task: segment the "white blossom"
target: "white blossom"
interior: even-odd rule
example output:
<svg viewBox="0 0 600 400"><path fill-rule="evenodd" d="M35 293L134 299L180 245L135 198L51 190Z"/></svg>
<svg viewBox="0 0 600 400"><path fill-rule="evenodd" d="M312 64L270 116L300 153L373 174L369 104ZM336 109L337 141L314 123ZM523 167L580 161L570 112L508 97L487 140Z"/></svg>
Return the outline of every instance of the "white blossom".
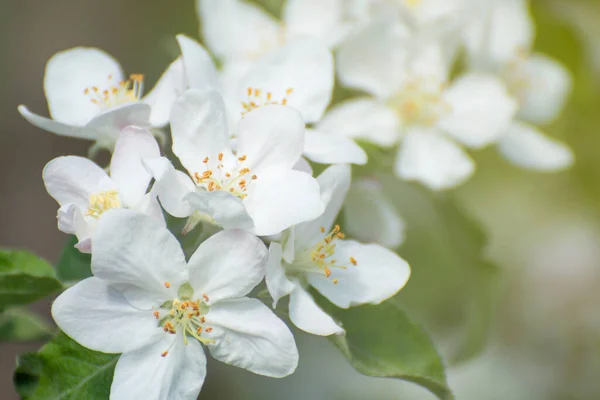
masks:
<svg viewBox="0 0 600 400"><path fill-rule="evenodd" d="M155 399L196 399L206 376L204 345L215 359L265 376L283 377L292 373L298 364L298 355L293 336L287 327L260 301L244 297L262 280L267 256L267 249L260 240L246 232L234 230L220 232L203 242L187 263L178 241L163 227L150 217L130 210L112 210L99 222L92 257L92 271L95 276L82 281L62 293L53 304L52 314L59 327L74 340L93 350L108 353L122 353L116 365L110 396L113 400L138 398Z"/></svg>
<svg viewBox="0 0 600 400"><path fill-rule="evenodd" d="M136 126L142 128L163 127L167 123L171 103L174 99L174 87L182 85L177 81L182 75L180 62L174 62L167 70L150 93L144 97L144 76L140 74L131 74L127 80L120 65L112 56L97 48L77 47L56 53L47 63L44 78L44 89L51 119L30 112L26 106L22 105L18 108L22 116L35 126L59 135L91 140L95 142L91 150L92 154L99 149L104 148L112 151L120 131L128 126Z"/></svg>
<svg viewBox="0 0 600 400"><path fill-rule="evenodd" d="M58 226L61 231L76 235L79 241L76 247L83 252L90 252L93 233L98 222L102 218L105 211L115 208L131 208L151 215L164 223L162 214L154 193L147 193L148 186L152 177L142 165L142 159L146 157L155 158L160 154L158 144L148 131L130 126L122 131L116 143L110 166L110 174L89 159L76 156L64 156L56 158L48 163L43 170L43 178L47 191L60 205L58 212Z"/></svg>
<svg viewBox="0 0 600 400"><path fill-rule="evenodd" d="M337 306L343 308L364 304L378 304L396 294L406 283L410 275L410 269L407 263L393 252L377 244L362 244L353 240L346 240L338 225L333 226L335 219L341 208L350 184L350 169L346 164L328 167L318 178L323 202L327 205L320 218L297 225L287 232L281 243L271 241L266 280L267 286L275 305L280 298L290 294L289 312L291 321L299 328L313 334L322 335L340 334L344 332L315 302L307 290L310 285Z"/></svg>
<svg viewBox="0 0 600 400"><path fill-rule="evenodd" d="M304 147L304 123L299 113L293 108L279 105L270 105L256 109L244 116L238 123L235 148L230 140L225 108L222 98L216 91L208 90L203 92L191 89L184 93L173 106L171 121L174 152L188 172L189 176L176 172L167 159L146 160L146 165L152 170L155 177L158 195L165 210L176 217L192 216L197 221L203 220L227 228L251 229L258 235L272 235L298 223L316 218L322 213L323 207L317 182L310 174L292 169L300 158Z"/></svg>

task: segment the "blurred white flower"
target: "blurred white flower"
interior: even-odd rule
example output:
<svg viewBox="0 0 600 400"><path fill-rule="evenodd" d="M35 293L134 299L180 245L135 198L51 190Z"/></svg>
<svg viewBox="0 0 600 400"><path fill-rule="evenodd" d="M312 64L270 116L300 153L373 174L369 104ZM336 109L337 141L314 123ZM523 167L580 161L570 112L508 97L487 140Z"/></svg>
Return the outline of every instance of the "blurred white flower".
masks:
<svg viewBox="0 0 600 400"><path fill-rule="evenodd" d="M76 235L79 241L76 247L83 252L91 253L92 239L94 229L106 210L117 208L131 208L153 216L164 223L162 212L154 194L147 192L151 177L142 164L141 159L147 157L154 158L160 155L158 144L148 131L133 127L127 127L120 134L115 147L110 166L110 176L95 163L86 158L75 156L65 156L56 158L48 163L43 170L43 178L47 191L60 205L58 212L58 227L63 232Z"/></svg>
<svg viewBox="0 0 600 400"><path fill-rule="evenodd" d="M215 359L265 376L284 377L294 372L298 362L298 353L293 336L285 324L258 300L244 297L263 279L268 250L257 237L242 231L222 231L203 242L187 263L180 245L168 230L148 216L129 210L111 210L98 226L92 258L92 270L95 276L82 281L62 293L53 304L52 315L61 329L80 344L93 350L108 353L122 353L116 365L110 395L111 399L151 398L196 399L206 377L206 359L202 345L206 346Z"/></svg>
<svg viewBox="0 0 600 400"><path fill-rule="evenodd" d="M120 131L128 126L137 126L142 128L161 127L167 124L174 88L180 84L174 81L182 77L180 62L174 62L163 75L150 93L144 97L143 74L132 74L127 81L119 63L113 57L101 50L94 48L78 47L56 53L47 63L44 78L44 90L52 120L30 112L26 106L22 105L17 108L27 121L40 128L59 135L91 140L95 142L90 151L91 154L100 149L105 148L112 151Z"/></svg>
<svg viewBox="0 0 600 400"><path fill-rule="evenodd" d="M292 169L300 158L304 144L304 123L299 113L291 107L272 105L261 107L245 115L238 123L235 149L229 139L225 106L220 95L214 90L201 91L190 89L174 103L171 118L173 151L189 173L189 177L175 171L169 161L164 159L144 160L157 181L155 185L160 201L167 212L176 217L192 216L192 222L206 221L227 228L251 229L256 235L269 235L276 234L293 225L318 217L323 212L323 204L320 198L318 183L310 174Z"/></svg>
<svg viewBox="0 0 600 400"><path fill-rule="evenodd" d="M290 294L289 312L291 321L302 330L319 335L340 334L344 332L315 302L307 291L308 285L313 287L338 307L345 308L362 304L378 304L396 294L406 283L410 275L410 268L404 260L390 250L376 244L364 244L351 240L345 240L338 224L332 228L334 221L341 208L350 185L351 176L349 165L336 165L328 168L317 178L321 189L321 197L326 206L322 215L314 220L297 225L287 232L281 244L276 242L271 242L269 252L269 261L266 276L266 283L275 305L281 297Z"/></svg>
<svg viewBox="0 0 600 400"><path fill-rule="evenodd" d="M334 71L332 53L321 43L311 38L301 38L279 48L250 64L234 64L231 68L225 67L218 79L216 70L208 54L200 44L180 34L178 38L182 52L182 58L185 68L181 71L188 71L185 78L187 87L200 90L213 89L220 91L225 103L230 127L234 128L243 116L255 109L273 104L290 106L298 110L306 123L314 123L320 120L330 102L334 83ZM304 156L318 163L347 163L364 164L368 160L365 152L352 140L345 136L330 132L322 132L311 129L306 129ZM237 134L232 130L231 135Z"/></svg>
<svg viewBox="0 0 600 400"><path fill-rule="evenodd" d="M375 178L362 178L352 183L343 206L345 230L350 236L362 242L374 242L394 250L404 242L404 222L397 212L393 204L388 201L384 194L380 183Z"/></svg>
<svg viewBox="0 0 600 400"><path fill-rule="evenodd" d="M532 124L549 124L558 117L563 108L571 88L571 75L560 63L544 55L531 52L534 36L534 23L529 13L528 4L525 0L488 1L488 9L485 18L475 19L465 31L465 41L470 67L475 70L495 73L504 80L510 92L518 101L519 109L515 120L506 131L499 143L499 151L509 161L521 167L535 170L548 171L562 170L573 164L573 154L567 146L547 136Z"/></svg>
<svg viewBox="0 0 600 400"><path fill-rule="evenodd" d="M394 170L400 178L419 181L435 191L451 188L462 183L471 176L475 167L473 161L455 141L472 148L481 148L498 140L510 124L517 107L516 102L509 96L503 82L492 74L468 73L448 83L450 61L443 50L443 42L430 42L414 41L414 36L407 33L401 25L376 23L367 27L341 47L338 53L339 80L347 86L363 90L371 94L374 98L364 97L344 101L333 108L318 125L317 129L339 133L355 138L363 138L381 146L391 146L401 140Z"/></svg>

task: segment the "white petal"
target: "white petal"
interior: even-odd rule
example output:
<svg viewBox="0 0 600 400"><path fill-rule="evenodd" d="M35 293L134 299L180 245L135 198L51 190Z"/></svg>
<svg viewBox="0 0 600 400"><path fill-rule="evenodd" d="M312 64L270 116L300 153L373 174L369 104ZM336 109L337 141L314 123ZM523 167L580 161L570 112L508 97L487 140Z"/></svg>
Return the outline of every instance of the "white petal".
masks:
<svg viewBox="0 0 600 400"><path fill-rule="evenodd" d="M302 156L294 166L293 169L299 171L304 172L312 176L313 174L313 170L309 162L303 157Z"/></svg>
<svg viewBox="0 0 600 400"><path fill-rule="evenodd" d="M410 276L410 267L405 261L392 251L376 244L364 244L354 241L341 241L336 242L335 256L340 265L346 265L347 269L331 268L331 276L327 278L323 275L313 274L308 275L310 284L337 306L343 308L364 304L378 304L393 296L404 287ZM351 257L357 262L356 266L351 263Z"/></svg>
<svg viewBox="0 0 600 400"><path fill-rule="evenodd" d="M338 50L336 60L338 79L347 87L363 90L380 98L385 99L395 92L406 75L405 64L409 57L408 44L397 32L393 25L378 20L344 41Z"/></svg>
<svg viewBox="0 0 600 400"><path fill-rule="evenodd" d="M106 282L95 277L91 277L80 282L63 292L55 301L52 306L52 315L58 326L68 335L80 344L93 350L108 353L118 353L134 350L160 339L164 333L160 327L151 310L140 310L132 306L120 292Z"/></svg>
<svg viewBox="0 0 600 400"><path fill-rule="evenodd" d="M179 286L187 280L187 269L183 252L178 241L168 230L152 217L131 210L121 209L113 209L104 213L100 219L93 236L92 272L97 277L118 285L128 300L138 307L148 307L157 306L170 299L176 298Z"/></svg>
<svg viewBox="0 0 600 400"><path fill-rule="evenodd" d="M323 212L324 207L319 195L319 186L315 178L305 173L293 170L285 171L277 171L271 170L259 175L257 180L253 181L248 190L248 195L244 200L244 204L248 213L254 222L254 233L260 236L277 234L293 225L316 218Z"/></svg>
<svg viewBox="0 0 600 400"><path fill-rule="evenodd" d="M335 33L336 31L345 30L341 20L344 16L344 8L345 4L339 0L287 0L282 10L282 19L285 25L287 37L311 36L325 41L326 45L330 46L336 43L339 38Z"/></svg>
<svg viewBox="0 0 600 400"><path fill-rule="evenodd" d="M570 167L574 161L574 156L571 150L564 144L545 135L534 127L524 123L518 122L514 122L500 142L498 148L502 155L508 160L518 166L529 169L541 171L555 171L564 169Z"/></svg>
<svg viewBox="0 0 600 400"><path fill-rule="evenodd" d="M227 140L228 136L225 106L221 97L218 92L211 90L202 91L196 90L188 90L174 103L171 113L171 131L173 143L173 151L187 170L192 174L199 171L204 171L206 167L203 161L206 157L214 158L220 152L227 147Z"/></svg>
<svg viewBox="0 0 600 400"><path fill-rule="evenodd" d="M306 131L304 150L304 155L312 161L325 164L331 164L350 163L362 165L366 164L367 160L367 155L363 149L350 138L346 136L338 134L334 134L308 129Z"/></svg>
<svg viewBox="0 0 600 400"><path fill-rule="evenodd" d="M285 324L270 311L266 306L256 299L242 298L220 302L212 306L206 316L207 325L212 326L213 330L207 337L216 340L215 344L208 344L211 355L216 359L228 364L236 366L264 376L277 377L285 377L294 372L298 363L298 353L293 336Z"/></svg>
<svg viewBox="0 0 600 400"><path fill-rule="evenodd" d="M50 113L53 119L67 124L79 126L85 125L91 118L99 113L102 109L92 102L92 98L84 93L86 88L97 87L100 92L119 86L119 82L123 79L123 74L120 66L114 58L102 50L94 48L78 47L56 53L47 63L44 79L44 88Z"/></svg>
<svg viewBox="0 0 600 400"><path fill-rule="evenodd" d="M473 173L475 169L475 164L467 154L456 144L436 130L428 129L417 129L413 128L408 133L400 147L395 166L395 172L400 178L419 181L433 190L442 190L451 188L459 185L468 179Z"/></svg>
<svg viewBox="0 0 600 400"><path fill-rule="evenodd" d="M225 229L240 229L249 230L253 228L254 224L245 207L241 199L225 191L216 191L210 192L202 190L198 190L190 193L184 196L183 200L188 202L193 209L209 217L213 223Z"/></svg>
<svg viewBox="0 0 600 400"><path fill-rule="evenodd" d="M176 170L168 159L161 157L159 158L145 159L142 161L144 165L155 179L153 189L156 193L164 209L171 215L178 218L188 217L192 214L193 209L187 200L183 200L186 195L195 191L196 187L188 175Z"/></svg>
<svg viewBox="0 0 600 400"><path fill-rule="evenodd" d="M312 334L324 336L334 335L340 335L345 333L344 329L339 326L334 320L317 305L311 295L299 285L295 289L290 295L289 310L290 319L299 329Z"/></svg>
<svg viewBox="0 0 600 400"><path fill-rule="evenodd" d="M83 209L87 209L89 205L89 196L95 192L100 182L108 177L104 170L90 160L79 156L64 156L53 159L45 166L42 174L46 189L50 195L61 205L72 203Z"/></svg>
<svg viewBox="0 0 600 400"><path fill-rule="evenodd" d="M518 117L526 121L538 124L546 124L551 122L559 115L563 108L572 85L570 72L563 65L552 59L540 54L535 54L528 59L526 67L530 77L530 81L528 85L524 90L519 111Z"/></svg>
<svg viewBox="0 0 600 400"><path fill-rule="evenodd" d="M283 297L291 293L294 289L294 284L288 280L285 274L285 271L281 263L282 261L282 245L276 242L270 242L268 261L265 280L269 293L273 299L273 308L275 308L279 300Z"/></svg>
<svg viewBox="0 0 600 400"><path fill-rule="evenodd" d="M351 180L351 171L349 165L335 165L329 167L318 176L317 179L320 189L320 197L326 209L317 218L301 224L295 227L295 239L296 253L300 253L320 239L321 234L319 229L322 227L328 232L336 219L342 206L349 188Z"/></svg>
<svg viewBox="0 0 600 400"><path fill-rule="evenodd" d="M333 58L330 51L322 42L316 39L304 37L292 41L282 48L265 56L255 63L246 76L241 80L238 94L240 102L249 100L247 94L248 88L260 89L262 94L261 99L265 99L266 93L271 93L273 101L281 102L285 98L286 104L297 109L307 123L316 122L321 118L331 99L334 82L334 73Z"/></svg>
<svg viewBox="0 0 600 400"><path fill-rule="evenodd" d="M464 30L467 53L473 66L477 68L492 68L505 65L522 51L530 49L534 38L534 23L529 11L529 3L523 0L502 1L488 2L489 14L476 19Z"/></svg>
<svg viewBox="0 0 600 400"><path fill-rule="evenodd" d="M296 163L300 157L304 148L304 139L305 125L300 114L294 108L277 105L271 105L257 109L245 115L238 124L237 137L238 154L247 156L247 165L252 171L260 176L261 172L271 168L280 169L291 169Z"/></svg>
<svg viewBox="0 0 600 400"><path fill-rule="evenodd" d="M188 88L203 90L213 89L214 90L218 89L218 77L216 68L208 52L196 41L184 35L177 35L177 40L181 50L187 81Z"/></svg>
<svg viewBox="0 0 600 400"><path fill-rule="evenodd" d="M362 242L375 242L392 249L397 247L404 241L404 223L393 206L384 195L380 183L372 179L365 178L354 182L351 186L344 204L344 232Z"/></svg>
<svg viewBox="0 0 600 400"><path fill-rule="evenodd" d="M91 245L91 236L93 232L93 226L85 218L82 210L74 204L71 203L59 208L57 215L58 223L58 229L63 232L76 235L79 241L75 246L77 248L82 252L91 253L91 247L88 252L87 249L88 241Z"/></svg>
<svg viewBox="0 0 600 400"><path fill-rule="evenodd" d="M470 147L479 148L483 147L498 140L510 123L518 107L517 103L508 93L503 83L495 76L474 73L463 76L455 81L443 94L443 98L450 106L449 114L442 118L439 126L451 136L465 145Z"/></svg>
<svg viewBox="0 0 600 400"><path fill-rule="evenodd" d="M120 198L127 207L133 207L138 204L146 193L149 184L152 177L142 163L142 158L155 158L160 156L160 150L157 142L149 131L132 126L124 129L120 134L116 143L110 166L111 177L118 185Z"/></svg>
<svg viewBox="0 0 600 400"><path fill-rule="evenodd" d="M148 104L137 102L139 103L131 103L112 108L96 116L87 124L85 128L96 132L95 136L98 145L111 151L115 144L119 134L122 130L128 126L136 126L140 128L150 128L149 118L150 118L151 109Z"/></svg>
<svg viewBox="0 0 600 400"><path fill-rule="evenodd" d="M172 105L180 94L187 88L183 59L179 57L169 65L167 69L159 79L153 89L144 97L143 101L151 106L150 122L153 127L162 127L168 124Z"/></svg>
<svg viewBox="0 0 600 400"><path fill-rule="evenodd" d="M124 353L117 362L111 387L110 400L130 400L135 399L158 400L165 399L194 400L198 397L206 375L206 358L201 343L194 339L189 339L187 345L183 342L183 335L169 335L158 342L135 351ZM160 354L168 349L168 354L164 357Z"/></svg>
<svg viewBox="0 0 600 400"><path fill-rule="evenodd" d="M242 297L248 294L263 278L265 274L268 254L267 249L263 242L255 236L245 231L239 230L226 230L215 234L201 244L192 256L188 264L191 285L196 295L208 296L207 304L211 305L224 299Z"/></svg>
<svg viewBox="0 0 600 400"><path fill-rule="evenodd" d="M317 130L336 134L340 134L352 138L360 138L374 143L381 146L388 147L396 143L400 137L400 123L397 114L383 102L372 100L368 98L358 98L339 103L328 112L317 126Z"/></svg>
<svg viewBox="0 0 600 400"><path fill-rule="evenodd" d="M277 47L281 41L279 24L275 19L255 5L245 1L235 0L197 0L197 6L201 22L202 32L206 44L218 58L229 60L242 58L255 58Z"/></svg>
<svg viewBox="0 0 600 400"><path fill-rule="evenodd" d="M19 113L31 124L39 128L59 135L83 139L96 140L98 135L97 132L91 129L87 129L84 127L67 124L49 119L30 112L26 106L20 105L18 108Z"/></svg>

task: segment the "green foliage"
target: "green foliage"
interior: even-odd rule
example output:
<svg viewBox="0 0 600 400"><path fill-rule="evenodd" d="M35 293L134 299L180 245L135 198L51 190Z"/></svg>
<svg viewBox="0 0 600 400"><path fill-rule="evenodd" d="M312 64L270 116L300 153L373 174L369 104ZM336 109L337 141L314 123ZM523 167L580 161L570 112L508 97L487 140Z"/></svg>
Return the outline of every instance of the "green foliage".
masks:
<svg viewBox="0 0 600 400"><path fill-rule="evenodd" d="M34 302L57 292L63 287L56 279L54 269L44 260L26 251L6 250L0 251L0 309L4 309L12 306L19 306Z"/></svg>
<svg viewBox="0 0 600 400"><path fill-rule="evenodd" d="M26 310L12 309L0 314L0 342L11 341L9 342L43 340L51 337L53 330L50 325L37 315Z"/></svg>
<svg viewBox="0 0 600 400"><path fill-rule="evenodd" d="M77 238L74 236L70 236L64 248L61 256L57 265L57 274L59 279L63 282L68 282L79 281L88 277L92 276L91 269L91 255L82 253L74 247L77 242Z"/></svg>
<svg viewBox="0 0 600 400"><path fill-rule="evenodd" d="M56 399L67 400L92 399L108 399L115 366L119 355L94 352L79 345L61 332L37 353L30 353L22 355L18 358L14 379L16 390L23 399L28 400Z"/></svg>
<svg viewBox="0 0 600 400"><path fill-rule="evenodd" d="M462 327L462 339L456 348L450 350L451 361L458 362L477 355L486 342L493 291L497 268L484 259L482 252L487 240L481 228L464 213L449 193L434 193L421 186L400 181L390 174L381 174L377 177L382 183L386 194L406 222L406 240L398 253L410 263L412 272L408 285L392 300L408 312L411 318L424 325L434 337L448 337Z"/></svg>
<svg viewBox="0 0 600 400"><path fill-rule="evenodd" d="M346 336L333 336L332 341L343 353L352 365L360 372L368 376L397 378L416 383L426 388L443 400L453 398L446 382L443 363L426 333L409 319L396 303L391 300L376 306L369 305L351 308L346 310L337 308L322 297L315 295L322 307L337 320L341 322L346 332Z"/></svg>

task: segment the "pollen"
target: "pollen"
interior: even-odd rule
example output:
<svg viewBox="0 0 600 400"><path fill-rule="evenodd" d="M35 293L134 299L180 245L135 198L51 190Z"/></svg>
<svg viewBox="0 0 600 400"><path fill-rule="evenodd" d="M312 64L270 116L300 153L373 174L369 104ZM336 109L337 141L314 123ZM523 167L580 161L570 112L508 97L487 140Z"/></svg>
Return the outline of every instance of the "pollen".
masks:
<svg viewBox="0 0 600 400"><path fill-rule="evenodd" d="M89 209L85 212L85 216L93 217L97 219L106 211L110 209L117 208L121 208L121 203L118 194L117 190L112 190L90 195L89 200Z"/></svg>
<svg viewBox="0 0 600 400"><path fill-rule="evenodd" d="M209 299L208 295L204 294L202 294L202 296L205 301L205 302L209 302Z"/></svg>
<svg viewBox="0 0 600 400"><path fill-rule="evenodd" d="M144 75L140 74L131 74L128 80L120 82L117 86L113 85L113 76L108 74L107 86L100 90L98 86L88 87L84 89L84 95L88 97L92 103L104 109L118 106L124 104L139 101L141 100L143 93L143 87Z"/></svg>
<svg viewBox="0 0 600 400"><path fill-rule="evenodd" d="M162 309L166 311L167 304L169 308L167 316L159 321L159 325L165 333L172 334L182 334L185 345L188 343L188 339L193 338L205 344L214 343L215 340L206 338L202 336L203 331L209 332L213 329L205 326L206 318L201 314L201 308L205 310L209 309L201 307L203 304L202 300L183 300L176 299L171 302L167 302ZM159 315L157 310L154 314L155 316Z"/></svg>
<svg viewBox="0 0 600 400"><path fill-rule="evenodd" d="M309 250L307 255L312 265L317 267L326 278L330 278L333 274L333 269L346 269L346 266L338 264L338 260L334 257L337 240L345 238L345 236L341 231L339 225L335 225L333 229L328 233ZM320 227L321 234L324 234L326 231L325 227ZM337 279L333 278L333 283L337 284Z"/></svg>
<svg viewBox="0 0 600 400"><path fill-rule="evenodd" d="M170 288L171 286L171 285L167 280L166 282L165 280L164 285L166 288Z"/></svg>
<svg viewBox="0 0 600 400"><path fill-rule="evenodd" d="M165 357L170 353L167 351L165 351L161 353L161 357Z"/></svg>
<svg viewBox="0 0 600 400"><path fill-rule="evenodd" d="M257 174L251 174L251 169L247 167L240 168L248 158L245 154L234 156L228 153L219 152L216 157L218 165L210 164L211 157L205 157L203 161L205 170L203 171L197 171L190 174L197 186L205 189L210 192L222 190L232 194L237 197L243 199L247 196L246 192L248 189L251 181L257 179Z"/></svg>
<svg viewBox="0 0 600 400"><path fill-rule="evenodd" d="M160 318L160 314L159 311L155 311L154 313L153 311L153 314L157 320L158 319Z"/></svg>
<svg viewBox="0 0 600 400"><path fill-rule="evenodd" d="M355 266L357 266L357 260L353 257L352 256L349 258L351 263Z"/></svg>
<svg viewBox="0 0 600 400"><path fill-rule="evenodd" d="M257 88L248 87L246 92L247 96L247 100L242 102L242 107L243 109L241 113L243 117L248 113L256 109L264 106L273 105L286 105L289 101L288 97L294 92L293 88L288 88L283 95L283 96L278 99L274 99L273 93L269 91L265 92L261 89Z"/></svg>

